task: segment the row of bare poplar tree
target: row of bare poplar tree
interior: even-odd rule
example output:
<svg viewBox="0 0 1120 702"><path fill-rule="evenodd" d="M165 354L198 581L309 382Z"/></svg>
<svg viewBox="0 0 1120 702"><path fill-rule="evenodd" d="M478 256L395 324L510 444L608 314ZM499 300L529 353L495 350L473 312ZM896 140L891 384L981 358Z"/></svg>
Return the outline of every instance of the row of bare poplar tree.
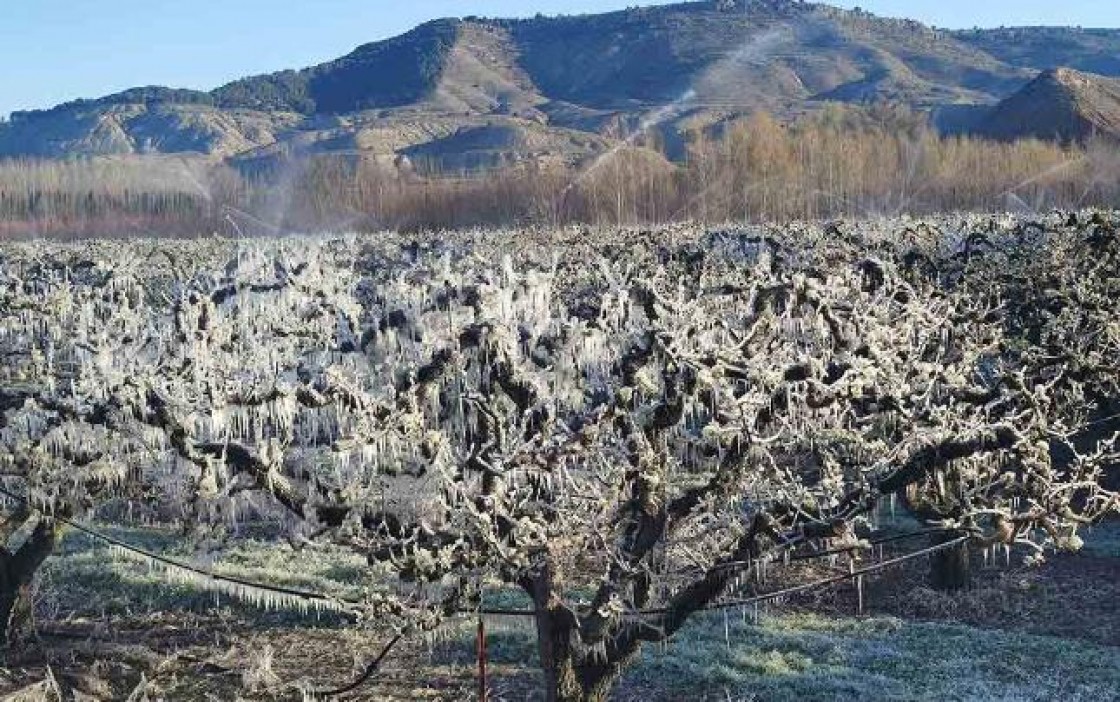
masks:
<svg viewBox="0 0 1120 702"><path fill-rule="evenodd" d="M946 211L1038 211L1058 207L1120 205L1120 150L1105 140L1070 146L1034 140L1005 143L938 134L922 117L896 109L859 110L835 107L786 125L765 114L744 118L713 133L698 131L670 149L655 134L589 162L570 167L523 165L482 173L442 173L436 165L408 171L348 155L294 158L251 173L198 160L92 160L0 163L0 235L85 235L267 233L278 231L411 230L535 224L644 225L686 220L707 222L806 219Z"/></svg>

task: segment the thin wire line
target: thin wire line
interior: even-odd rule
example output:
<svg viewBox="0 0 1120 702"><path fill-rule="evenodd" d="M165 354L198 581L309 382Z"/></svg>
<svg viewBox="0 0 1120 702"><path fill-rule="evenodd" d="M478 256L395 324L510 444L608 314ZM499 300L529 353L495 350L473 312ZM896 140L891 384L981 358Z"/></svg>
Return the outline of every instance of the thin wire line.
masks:
<svg viewBox="0 0 1120 702"><path fill-rule="evenodd" d="M966 535L953 540L856 570L843 574L748 598L719 602L701 608L696 611L713 611L743 606L779 598L857 578L861 576L891 567L895 565L959 545L972 539L972 535ZM506 616L535 616L536 612L532 610L502 609L484 609L478 611L483 614ZM670 613L671 607L660 607L638 610L631 613L635 615L656 615Z"/></svg>
<svg viewBox="0 0 1120 702"><path fill-rule="evenodd" d="M104 534L64 517L52 517L94 538L122 549L156 561L172 568L180 569L214 580L309 600L335 602L357 606L358 602L307 591L259 583L231 576L219 575L211 571L186 564L153 553ZM696 611L713 611L743 606L779 598L846 581L924 556L962 544L972 539L973 535L966 535L953 540L843 574L747 598L725 601L708 605ZM512 616L533 617L538 616L536 610L492 608L476 608L457 612L461 614L478 614L496 616ZM638 616L667 614L672 610L667 607L640 609L631 613ZM29 505L29 501L0 487L0 494Z"/></svg>
<svg viewBox="0 0 1120 702"><path fill-rule="evenodd" d="M1081 428L1093 426L1109 422L1113 420L1120 419L1120 413L1119 413L1108 416L1092 421L1085 423Z"/></svg>
<svg viewBox="0 0 1120 702"><path fill-rule="evenodd" d="M914 538L920 536L959 531L959 529L937 528L932 528L882 538L870 541L865 541L824 551L791 555L788 560L792 562L799 562L817 559L835 555L839 555L876 546ZM680 575L698 570L716 571L721 570L733 570L741 568L748 568L761 561L742 560L717 564L706 569L698 567L685 568L669 573L673 575Z"/></svg>
<svg viewBox="0 0 1120 702"><path fill-rule="evenodd" d="M748 598L720 602L704 607L699 611L713 611L738 607L784 597L813 589L843 582L911 560L959 545L972 539L971 534L912 553L836 576ZM640 614L666 614L673 610L668 607L641 610Z"/></svg>

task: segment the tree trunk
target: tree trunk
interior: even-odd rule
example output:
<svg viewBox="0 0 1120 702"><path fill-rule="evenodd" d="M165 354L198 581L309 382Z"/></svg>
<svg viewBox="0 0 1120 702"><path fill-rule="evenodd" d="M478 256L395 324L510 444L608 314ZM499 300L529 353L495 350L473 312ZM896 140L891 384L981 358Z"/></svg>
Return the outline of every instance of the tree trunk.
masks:
<svg viewBox="0 0 1120 702"><path fill-rule="evenodd" d="M967 542L962 542L954 546L940 550L931 555L930 586L937 590L950 592L968 589L971 581L970 556L970 550ZM965 535L960 532L950 531L935 534L931 536L931 546L937 546L960 538Z"/></svg>
<svg viewBox="0 0 1120 702"><path fill-rule="evenodd" d="M0 649L10 648L18 642L20 635L30 622L30 587L38 570L54 550L60 533L57 524L48 518L40 517L35 528L18 550L12 553L0 547Z"/></svg>
<svg viewBox="0 0 1120 702"><path fill-rule="evenodd" d="M0 584L0 649L7 648L18 627L14 626L13 615L22 589L13 583L9 574L5 557L4 563L0 563Z"/></svg>
<svg viewBox="0 0 1120 702"><path fill-rule="evenodd" d="M532 580L531 589L534 605L540 664L544 673L547 702L583 702L582 687L575 672L571 638L574 624L567 616L567 612L559 607L560 599L555 591L551 567L546 565Z"/></svg>
<svg viewBox="0 0 1120 702"><path fill-rule="evenodd" d="M578 631L570 612L562 608L552 607L543 607L538 604L536 618L538 638L538 649L545 680L546 699L550 702L605 702L621 676L622 672L633 658L640 645L636 642L627 645L624 650L619 650L612 640L607 648L606 659L591 659L576 653Z"/></svg>
<svg viewBox="0 0 1120 702"><path fill-rule="evenodd" d="M584 682L583 695L579 702L605 702L621 675L624 664L609 662L603 664L591 666L582 670Z"/></svg>

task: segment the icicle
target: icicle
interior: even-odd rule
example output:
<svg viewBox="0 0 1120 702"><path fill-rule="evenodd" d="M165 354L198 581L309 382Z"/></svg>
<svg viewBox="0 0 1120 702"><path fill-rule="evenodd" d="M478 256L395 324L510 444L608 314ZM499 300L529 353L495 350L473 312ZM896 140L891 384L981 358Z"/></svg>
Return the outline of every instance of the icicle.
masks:
<svg viewBox="0 0 1120 702"><path fill-rule="evenodd" d="M730 631L729 616L726 607L723 611L723 616L724 632L725 642L728 652L731 652Z"/></svg>
<svg viewBox="0 0 1120 702"><path fill-rule="evenodd" d="M859 615L864 615L864 579L862 575L856 577L857 583L858 607L857 611Z"/></svg>

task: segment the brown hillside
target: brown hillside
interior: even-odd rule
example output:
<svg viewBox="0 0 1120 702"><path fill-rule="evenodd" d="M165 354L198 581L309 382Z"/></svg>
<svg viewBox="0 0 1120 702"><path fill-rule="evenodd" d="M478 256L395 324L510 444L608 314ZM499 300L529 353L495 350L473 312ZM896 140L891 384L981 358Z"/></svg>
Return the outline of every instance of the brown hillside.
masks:
<svg viewBox="0 0 1120 702"><path fill-rule="evenodd" d="M1063 68L1044 72L1017 93L1000 103L986 119L981 131L987 135L1006 140L1027 137L1061 140L1065 142L1085 140L1095 136L1120 140L1120 80Z"/></svg>

